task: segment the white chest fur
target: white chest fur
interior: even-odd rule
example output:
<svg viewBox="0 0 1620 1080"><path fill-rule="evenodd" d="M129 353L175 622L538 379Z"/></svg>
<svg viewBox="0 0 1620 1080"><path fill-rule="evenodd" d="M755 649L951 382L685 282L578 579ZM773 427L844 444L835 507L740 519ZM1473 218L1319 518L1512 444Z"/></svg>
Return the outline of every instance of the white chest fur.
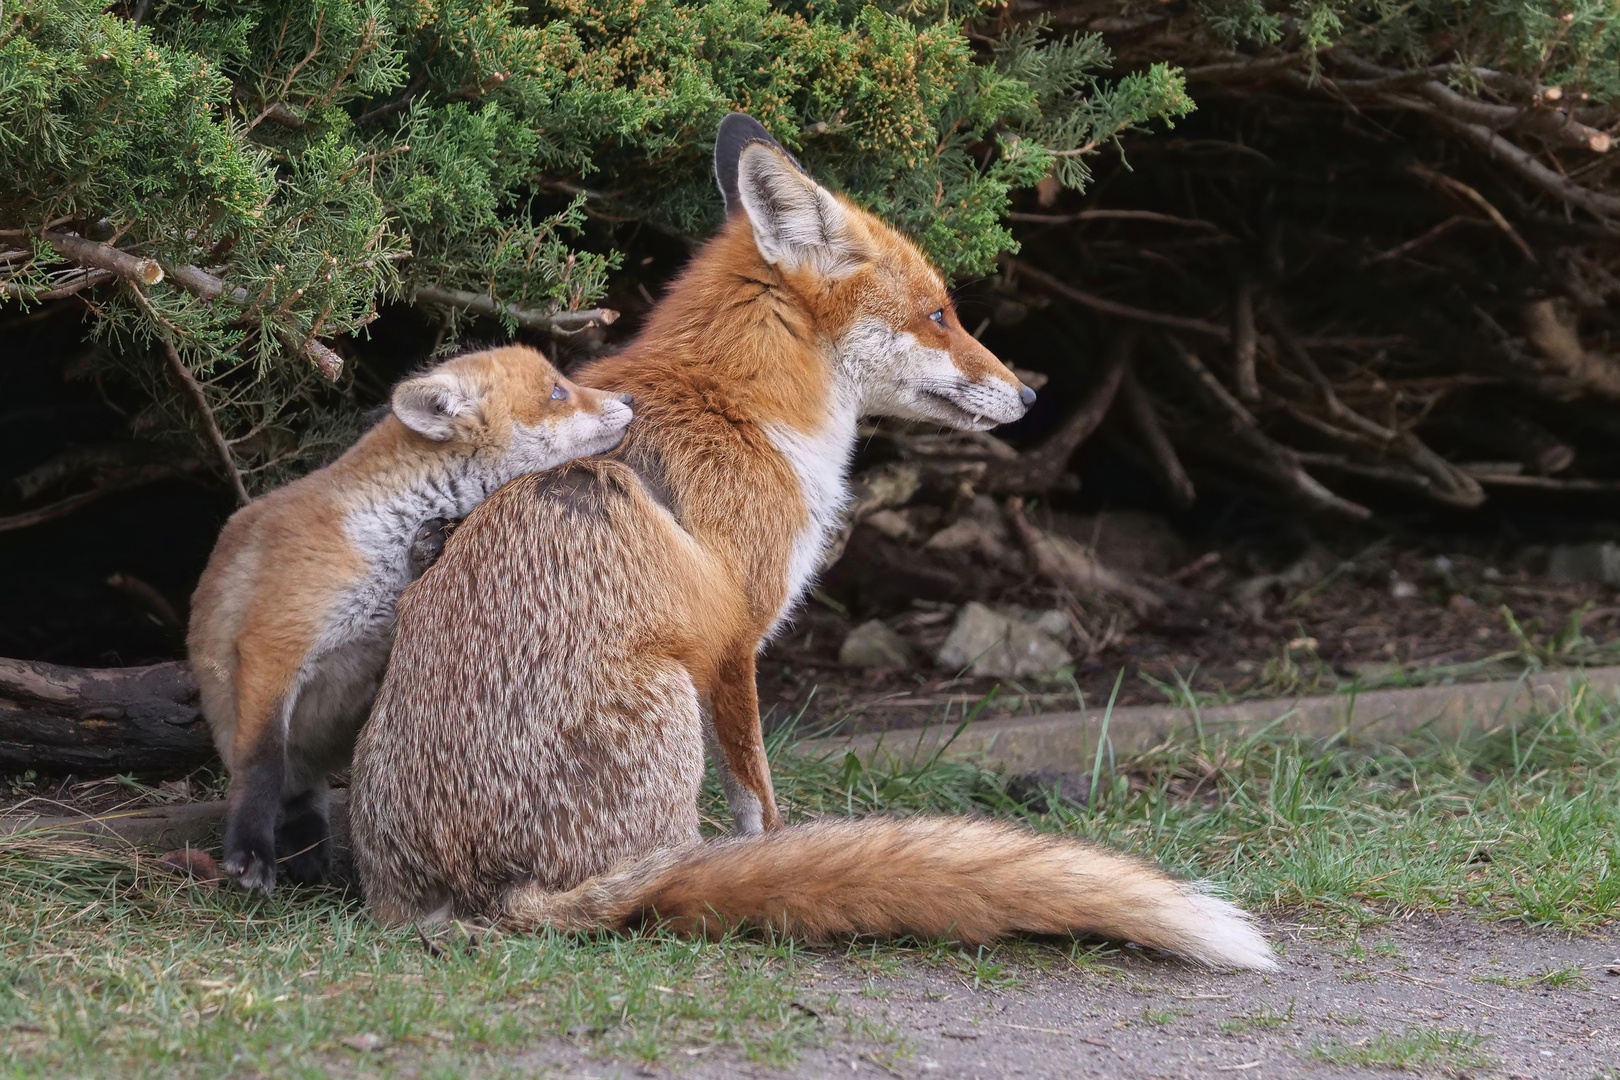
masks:
<svg viewBox="0 0 1620 1080"><path fill-rule="evenodd" d="M829 539L840 524L841 515L849 499L849 467L855 443L859 407L844 395L835 395L832 409L820 428L807 432L785 425L774 425L766 430L772 444L785 458L796 476L807 519L795 537L787 578L787 596L766 638L772 637L808 587L821 562Z"/></svg>

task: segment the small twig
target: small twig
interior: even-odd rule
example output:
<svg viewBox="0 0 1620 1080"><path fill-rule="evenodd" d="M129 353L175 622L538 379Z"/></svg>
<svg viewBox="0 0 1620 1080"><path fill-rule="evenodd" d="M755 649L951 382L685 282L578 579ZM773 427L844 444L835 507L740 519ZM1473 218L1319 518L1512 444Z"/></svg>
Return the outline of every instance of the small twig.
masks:
<svg viewBox="0 0 1620 1080"><path fill-rule="evenodd" d="M1145 310L1097 296L1080 290L1026 262L1003 254L999 260L1003 268L1029 279L1059 295L1103 313L1137 322L1142 322L1209 336L1226 343L1231 341L1230 329L1205 320Z"/></svg>
<svg viewBox="0 0 1620 1080"><path fill-rule="evenodd" d="M169 365L194 402L209 438L219 455L240 505L245 505L252 500L234 463L234 457L208 404L203 390L184 363L178 351L172 342L164 339L163 346Z"/></svg>
<svg viewBox="0 0 1620 1080"><path fill-rule="evenodd" d="M1424 246L1456 226L1469 223L1480 223L1475 219L1459 216L1453 216L1426 231L1422 234L1395 247L1376 254L1366 259L1361 265L1365 268L1409 254L1413 251Z"/></svg>
<svg viewBox="0 0 1620 1080"><path fill-rule="evenodd" d="M428 285L415 287L411 294L412 301L462 309L480 315L509 317L519 325L534 329L569 332L596 326L609 326L620 317L614 309L599 308L576 311L545 312L521 308L514 304L502 304L489 295Z"/></svg>
<svg viewBox="0 0 1620 1080"><path fill-rule="evenodd" d="M225 296L235 304L246 306L250 298L244 288L230 286L220 278L195 266L180 265L169 268L171 281L185 290L205 300L213 300ZM322 376L330 382L335 382L341 375L344 362L340 355L313 336L302 340L284 330L276 329L276 335L286 349L316 368Z"/></svg>
<svg viewBox="0 0 1620 1080"><path fill-rule="evenodd" d="M1163 480L1173 501L1180 507L1190 507L1196 500L1196 491L1159 420L1152 401L1130 368L1124 371L1122 390L1124 403L1153 459L1160 469Z"/></svg>
<svg viewBox="0 0 1620 1080"><path fill-rule="evenodd" d="M23 286L12 283L0 283L0 291L8 295L33 302L42 302L66 298L95 285L108 281L117 276L108 271L100 269L90 269L69 279L57 286L36 293Z"/></svg>
<svg viewBox="0 0 1620 1080"><path fill-rule="evenodd" d="M1419 163L1413 163L1407 167L1409 172L1423 180L1460 196L1472 203L1484 212L1495 226L1509 238L1529 262L1534 263L1538 261L1534 251L1505 217L1484 195L1466 183L1429 168Z"/></svg>

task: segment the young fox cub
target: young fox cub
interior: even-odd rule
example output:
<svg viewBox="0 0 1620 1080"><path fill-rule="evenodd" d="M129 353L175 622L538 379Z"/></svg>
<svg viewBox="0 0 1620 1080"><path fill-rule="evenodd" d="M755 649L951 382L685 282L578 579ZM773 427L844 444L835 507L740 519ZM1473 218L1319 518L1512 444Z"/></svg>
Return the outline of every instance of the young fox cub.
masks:
<svg viewBox="0 0 1620 1080"><path fill-rule="evenodd" d="M279 858L294 881L320 881L329 867L328 773L345 765L393 641L395 600L422 567L413 554L441 520L460 518L508 480L615 447L632 418L628 395L583 388L561 377L540 353L526 347L507 347L458 357L395 387L390 413L335 462L245 506L227 522L193 598L188 648L216 744L232 775L223 867L245 887L272 891Z"/></svg>
<svg viewBox="0 0 1620 1080"><path fill-rule="evenodd" d="M1001 824L941 819L823 823L698 844L704 695L734 779L733 806L774 817L753 689L753 652L807 585L846 496L846 470L863 413L913 417L977 429L1021 417L1033 395L959 325L940 277L906 238L812 182L754 121L730 117L717 144L717 171L734 213L720 234L696 257L624 355L592 364L581 381L635 393L638 419L617 455L518 480L489 499L452 535L439 562L403 594L393 658L356 751L350 801L353 843L366 896L378 918L393 924L442 913L491 919L513 928L626 928L659 919L692 933L764 925L810 939L845 933L948 935L979 942L1014 930L1099 932L1149 944L1216 965L1272 967L1264 941L1238 910L1127 856Z"/></svg>

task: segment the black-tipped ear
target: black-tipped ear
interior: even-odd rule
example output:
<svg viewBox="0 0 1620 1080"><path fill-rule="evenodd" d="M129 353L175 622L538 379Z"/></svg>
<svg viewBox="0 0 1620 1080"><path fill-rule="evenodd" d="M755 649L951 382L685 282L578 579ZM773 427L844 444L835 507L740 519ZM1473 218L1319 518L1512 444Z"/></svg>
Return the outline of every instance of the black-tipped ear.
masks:
<svg viewBox="0 0 1620 1080"><path fill-rule="evenodd" d="M723 198L725 210L728 216L741 208L738 187L739 160L743 149L749 144L757 142L767 144L780 152L796 167L804 171L798 160L780 144L759 121L744 113L730 113L721 122L718 129L714 154L714 164L716 181Z"/></svg>

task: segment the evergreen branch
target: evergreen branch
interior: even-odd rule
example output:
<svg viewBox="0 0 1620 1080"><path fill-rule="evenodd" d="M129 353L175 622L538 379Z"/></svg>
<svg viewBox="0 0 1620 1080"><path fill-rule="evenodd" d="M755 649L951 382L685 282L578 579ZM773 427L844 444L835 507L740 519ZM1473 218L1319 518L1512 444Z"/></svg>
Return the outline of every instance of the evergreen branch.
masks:
<svg viewBox="0 0 1620 1080"><path fill-rule="evenodd" d="M170 268L172 282L202 299L213 300L227 294L234 303L245 306L248 302L248 292L240 287L232 287L216 276L194 266L183 265ZM329 381L335 381L341 374L344 362L341 356L313 336L301 341L293 335L278 329L276 335L286 349L312 365Z"/></svg>
<svg viewBox="0 0 1620 1080"><path fill-rule="evenodd" d="M416 286L411 293L412 302L462 309L474 314L510 318L519 325L529 328L562 332L576 332L592 326L607 326L619 319L619 312L608 307L573 311L545 312L521 308L514 304L503 304L488 295L430 285Z"/></svg>
<svg viewBox="0 0 1620 1080"><path fill-rule="evenodd" d="M139 287L131 286L130 291L137 303L160 330L162 344L168 364L195 406L209 440L219 456L227 478L230 482L241 506L251 501L232 452L207 401L206 393L184 362L170 336L176 332L176 328L156 310Z"/></svg>

